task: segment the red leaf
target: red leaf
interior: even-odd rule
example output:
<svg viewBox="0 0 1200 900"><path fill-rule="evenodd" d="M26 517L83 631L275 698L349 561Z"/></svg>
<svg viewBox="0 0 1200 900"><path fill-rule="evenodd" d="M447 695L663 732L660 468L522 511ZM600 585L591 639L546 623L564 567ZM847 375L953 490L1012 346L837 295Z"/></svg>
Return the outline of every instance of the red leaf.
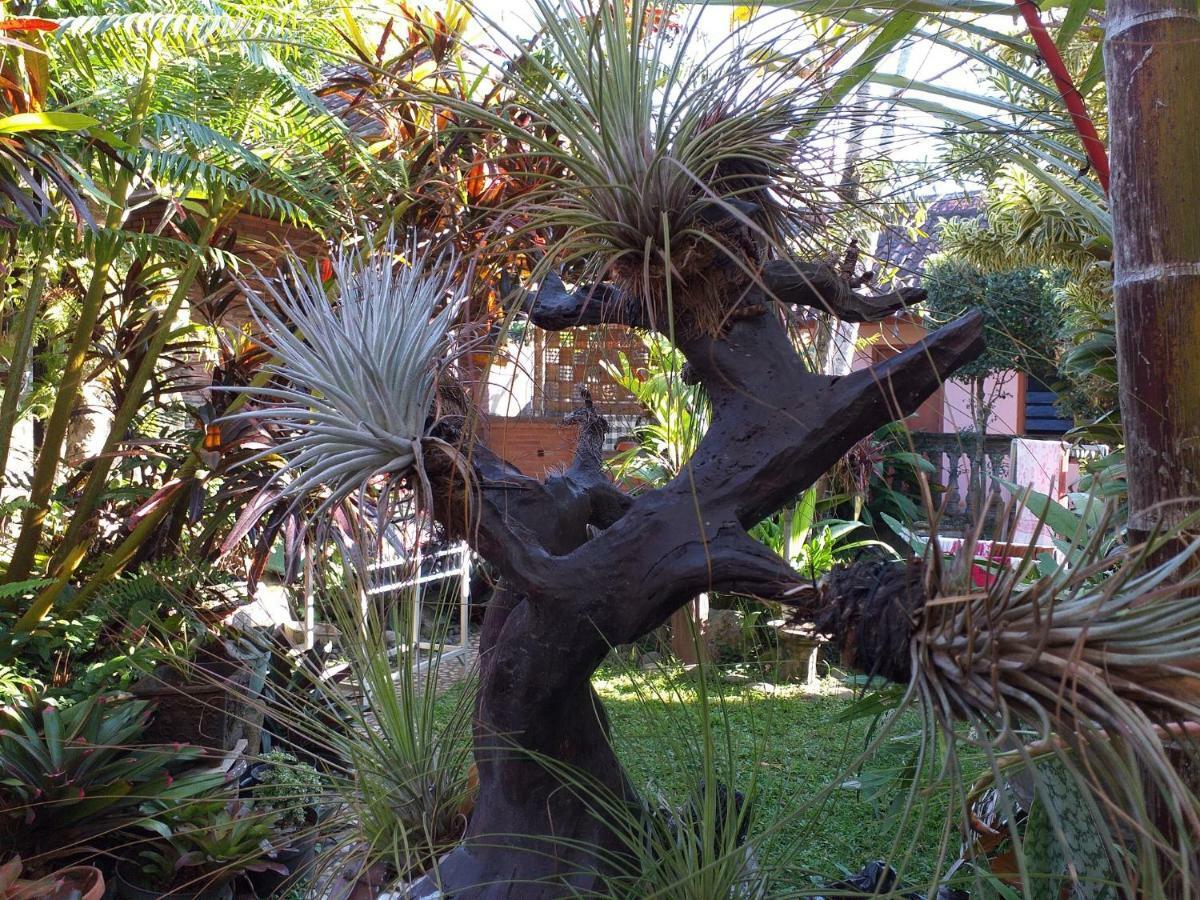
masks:
<svg viewBox="0 0 1200 900"><path fill-rule="evenodd" d="M16 18L0 21L0 31L43 31L47 32L56 30L59 26L58 22L44 18L34 17L25 17L23 18Z"/></svg>
<svg viewBox="0 0 1200 900"><path fill-rule="evenodd" d="M148 500L131 514L128 525L132 528L136 526L141 520L155 511L161 506L169 504L184 483L182 479L173 479L154 492Z"/></svg>
<svg viewBox="0 0 1200 900"><path fill-rule="evenodd" d="M236 547L280 496L282 491L272 488L261 491L246 505L223 542L218 552L218 559L223 557Z"/></svg>

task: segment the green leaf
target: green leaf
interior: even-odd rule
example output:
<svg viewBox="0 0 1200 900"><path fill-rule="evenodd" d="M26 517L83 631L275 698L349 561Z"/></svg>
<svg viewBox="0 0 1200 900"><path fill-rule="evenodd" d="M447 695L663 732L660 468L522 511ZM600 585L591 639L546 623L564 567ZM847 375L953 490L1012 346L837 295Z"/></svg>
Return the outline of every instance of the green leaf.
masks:
<svg viewBox="0 0 1200 900"><path fill-rule="evenodd" d="M864 526L863 522L855 521L841 521L828 524L826 529L830 540L835 542L850 533Z"/></svg>
<svg viewBox="0 0 1200 900"><path fill-rule="evenodd" d="M24 594L39 590L52 582L52 579L40 578L36 578L0 585L0 599L7 599L20 596Z"/></svg>
<svg viewBox="0 0 1200 900"><path fill-rule="evenodd" d="M894 533L906 540L916 553L923 556L927 548L929 542L913 533L909 528L892 516L885 512L880 512L881 516Z"/></svg>
<svg viewBox="0 0 1200 900"><path fill-rule="evenodd" d="M10 134L39 131L55 131L62 132L82 130L99 124L99 120L82 114L65 112L28 112L11 115L0 119L0 134Z"/></svg>
<svg viewBox="0 0 1200 900"><path fill-rule="evenodd" d="M1096 86L1103 82L1105 74L1103 54L1103 41L1098 41L1086 71L1078 86L1078 90L1082 96L1087 97Z"/></svg>
<svg viewBox="0 0 1200 900"><path fill-rule="evenodd" d="M872 718L898 708L906 692L906 687L896 684L889 684L875 690L868 691L859 699L833 717L833 721L843 723L868 718Z"/></svg>
<svg viewBox="0 0 1200 900"><path fill-rule="evenodd" d="M1086 17L1092 6L1092 0L1070 0L1069 4L1055 39L1058 48L1062 50L1067 47Z"/></svg>
<svg viewBox="0 0 1200 900"><path fill-rule="evenodd" d="M919 13L908 11L900 11L892 15L863 52L859 60L837 79L825 103L831 109L837 106L857 87L870 76L886 55L890 52L913 31L921 21L922 17Z"/></svg>
<svg viewBox="0 0 1200 900"><path fill-rule="evenodd" d="M136 823L138 826L143 827L155 833L168 841L172 836L172 831L169 825L159 819L141 819Z"/></svg>
<svg viewBox="0 0 1200 900"><path fill-rule="evenodd" d="M97 139L113 149L131 151L132 147L123 139L109 130L100 128L92 128L89 132L90 137Z"/></svg>
<svg viewBox="0 0 1200 900"><path fill-rule="evenodd" d="M98 788L93 788L91 793L72 804L69 810L65 810L62 817L65 824L75 824L97 815L119 803L129 795L133 787L129 782L120 781Z"/></svg>
<svg viewBox="0 0 1200 900"><path fill-rule="evenodd" d="M1047 495L1036 491L1029 491L1023 486L995 477L995 481L1007 489L1017 498L1025 498L1024 506L1042 521L1058 536L1070 540L1076 536L1083 524L1083 518L1059 503Z"/></svg>
<svg viewBox="0 0 1200 900"><path fill-rule="evenodd" d="M811 487L802 494L792 519L792 547L799 547L807 541L815 517L816 507L816 489Z"/></svg>
<svg viewBox="0 0 1200 900"><path fill-rule="evenodd" d="M937 470L936 466L928 459L917 453L910 451L894 451L891 456L895 463L900 464L908 465L928 474L934 474Z"/></svg>
<svg viewBox="0 0 1200 900"><path fill-rule="evenodd" d="M61 722L58 709L52 705L46 705L42 712L43 728L45 736L45 744L52 764L55 770L61 769L63 762L63 747Z"/></svg>

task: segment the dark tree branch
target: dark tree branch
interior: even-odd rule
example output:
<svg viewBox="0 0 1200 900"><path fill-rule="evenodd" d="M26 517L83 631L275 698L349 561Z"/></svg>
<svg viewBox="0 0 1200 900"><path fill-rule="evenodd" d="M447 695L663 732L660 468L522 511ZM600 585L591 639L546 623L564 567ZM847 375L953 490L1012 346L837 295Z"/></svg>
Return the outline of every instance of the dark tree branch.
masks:
<svg viewBox="0 0 1200 900"><path fill-rule="evenodd" d="M647 604L644 615L651 625L635 619L624 626L631 632L653 628L678 608L677 598L682 594L691 597L703 592L716 591L744 594L767 600L787 597L805 582L803 576L762 543L749 536L739 523L730 521L723 524L703 541L697 535L694 539L680 544L650 568L643 583L648 594L659 599L659 604Z"/></svg>
<svg viewBox="0 0 1200 900"><path fill-rule="evenodd" d="M983 351L982 319L976 312L950 324L895 357L873 367L839 378L808 373L779 323L771 315L739 320L722 339L699 338L682 346L708 393L713 409L713 422L686 469L663 490L698 499L700 507L718 514L730 513L747 528L774 512L817 479L857 441L891 421L912 413L960 366Z"/></svg>
<svg viewBox="0 0 1200 900"><path fill-rule="evenodd" d="M925 299L925 291L918 288L902 288L896 291L874 295L854 292L850 279L830 265L822 263L806 263L793 260L770 261L764 266L761 290L767 298L790 305L809 307L827 312L844 321L853 322L868 322L877 321Z"/></svg>
<svg viewBox="0 0 1200 900"><path fill-rule="evenodd" d="M560 548L553 528L558 504L539 481L525 476L480 444L474 444L463 454L426 452L425 468L430 481L434 515L451 537L466 540L483 556L499 568L519 590L537 589L552 572L551 553Z"/></svg>
<svg viewBox="0 0 1200 900"><path fill-rule="evenodd" d="M632 498L610 481L603 467L603 441L608 428L606 420L596 411L588 393L583 390L584 406L565 418L564 425L579 427L579 436L574 461L567 470L540 480L523 475L517 468L494 454L481 441L465 439L461 433L439 435L446 444L468 448L456 459L446 454L429 455L426 467L433 486L434 514L452 536L467 540L480 554L498 566L516 589L534 596L548 592L542 579L554 569L553 558L572 552L590 538L589 527L604 529L620 518L632 503Z"/></svg>
<svg viewBox="0 0 1200 900"><path fill-rule="evenodd" d="M877 321L924 300L926 292L919 288L905 288L875 295L855 292L853 279L828 264L776 259L764 265L760 281L751 292L781 303L823 310L844 321L857 322ZM588 285L568 291L559 275L551 273L544 278L537 291L526 295L522 306L533 324L550 331L559 331L574 327L604 324L643 328L652 328L641 303L608 284Z"/></svg>
<svg viewBox="0 0 1200 900"><path fill-rule="evenodd" d="M981 319L976 314L952 323L890 361L840 379L807 372L778 321L768 315L739 320L721 338L699 338L683 347L710 394L714 420L689 463L667 486L639 496L619 520L589 542L556 560L561 585L600 582L598 590L587 594L579 613L610 643L625 643L658 624L690 597L709 589L738 590L763 596L779 596L803 581L782 561L745 535L745 530L781 507L810 485L864 435L914 410L958 367L982 350Z"/></svg>
<svg viewBox="0 0 1200 900"><path fill-rule="evenodd" d="M523 308L534 325L549 331L560 331L575 327L605 324L644 328L649 327L643 306L633 298L606 284L581 286L572 291L567 290L561 278L552 272L544 278L536 291L525 295Z"/></svg>
<svg viewBox="0 0 1200 900"><path fill-rule="evenodd" d="M569 471L581 480L606 480L603 471L603 449L608 430L607 420L595 410L590 392L582 386L579 390L583 405L564 417L564 424L577 427L579 432L574 459Z"/></svg>

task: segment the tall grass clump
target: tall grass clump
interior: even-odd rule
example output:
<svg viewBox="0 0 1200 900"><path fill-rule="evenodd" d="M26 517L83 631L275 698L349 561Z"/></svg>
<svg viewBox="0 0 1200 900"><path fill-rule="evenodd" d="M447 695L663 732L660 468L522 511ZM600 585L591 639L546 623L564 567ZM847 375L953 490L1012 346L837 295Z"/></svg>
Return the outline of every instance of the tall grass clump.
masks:
<svg viewBox="0 0 1200 900"><path fill-rule="evenodd" d="M472 757L470 729L474 697L469 678L439 702L439 676L449 664L440 660L441 637L435 636L432 651L419 651L410 637L417 595L409 589L384 608L345 589L331 589L323 601L338 634L331 663L322 671L299 664L292 687L274 697L270 712L283 739L283 747L317 760L327 782L327 793L337 799L319 827L326 846L315 866L315 882L328 884L346 867L363 872L381 863L389 880L410 877L426 869L461 837L472 802Z"/></svg>

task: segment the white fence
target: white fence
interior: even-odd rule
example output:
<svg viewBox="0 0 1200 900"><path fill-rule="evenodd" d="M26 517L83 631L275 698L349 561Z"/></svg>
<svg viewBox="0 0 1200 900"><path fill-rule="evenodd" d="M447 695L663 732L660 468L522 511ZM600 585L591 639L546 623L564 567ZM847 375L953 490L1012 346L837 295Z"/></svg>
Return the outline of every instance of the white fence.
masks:
<svg viewBox="0 0 1200 900"><path fill-rule="evenodd" d="M410 620L410 647L430 653L438 653L444 661L465 654L470 650L469 627L469 606L472 552L466 543L459 543L430 553L422 552L418 539L416 551L406 555L393 543L390 554L367 569L368 581L363 592L362 603L366 604L393 600L412 605ZM439 596L457 595L458 634L456 642L426 639L422 633L426 593L435 585L453 585L450 592L443 589L438 592Z"/></svg>

